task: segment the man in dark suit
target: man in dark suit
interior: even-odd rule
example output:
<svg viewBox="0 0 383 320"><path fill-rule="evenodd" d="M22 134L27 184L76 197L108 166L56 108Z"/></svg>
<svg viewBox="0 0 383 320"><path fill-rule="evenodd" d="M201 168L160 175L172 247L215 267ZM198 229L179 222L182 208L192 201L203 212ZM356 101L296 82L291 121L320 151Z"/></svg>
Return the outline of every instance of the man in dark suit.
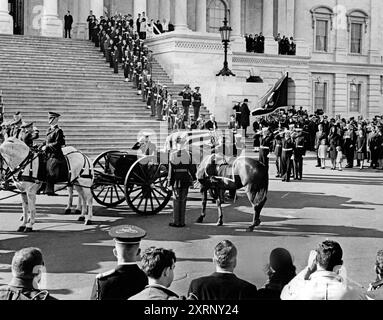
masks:
<svg viewBox="0 0 383 320"><path fill-rule="evenodd" d="M73 18L69 10L68 12L64 17L64 24L65 34L65 38L69 37L68 36L68 34L70 39L71 37L71 31L73 22Z"/></svg>
<svg viewBox="0 0 383 320"><path fill-rule="evenodd" d="M169 289L174 279L174 270L176 261L176 257L173 251L160 248L151 247L146 250L142 258L142 267L145 273L148 277L149 285L147 285L143 291L129 298L129 300L178 300L180 299L178 295Z"/></svg>
<svg viewBox="0 0 383 320"><path fill-rule="evenodd" d="M237 250L233 243L227 239L217 244L214 250L214 256L213 261L216 267L216 272L209 276L199 278L192 281L189 288L188 295L189 299L204 300L223 300L227 301L242 300L256 300L257 288L252 284L239 278L233 273L237 263Z"/></svg>
<svg viewBox="0 0 383 320"><path fill-rule="evenodd" d="M245 136L247 138L248 138L247 133L247 127L251 126L250 125L250 110L248 106L248 99L244 99L244 101L241 106L240 109L241 116L240 125L243 130L244 130Z"/></svg>
<svg viewBox="0 0 383 320"><path fill-rule="evenodd" d="M115 245L113 252L117 259L119 265L114 269L105 273L97 275L93 287L91 295L91 300L125 300L138 293L143 290L148 283L147 275L138 267L137 262L140 258L140 242L142 238L146 236L146 231L135 226L129 225L123 225L112 228L109 232L109 234L113 239L114 237Z"/></svg>
<svg viewBox="0 0 383 320"><path fill-rule="evenodd" d="M210 120L208 120L205 124L205 129L208 130L212 131L216 131L218 128L217 122L215 121L215 117L214 115L210 115Z"/></svg>

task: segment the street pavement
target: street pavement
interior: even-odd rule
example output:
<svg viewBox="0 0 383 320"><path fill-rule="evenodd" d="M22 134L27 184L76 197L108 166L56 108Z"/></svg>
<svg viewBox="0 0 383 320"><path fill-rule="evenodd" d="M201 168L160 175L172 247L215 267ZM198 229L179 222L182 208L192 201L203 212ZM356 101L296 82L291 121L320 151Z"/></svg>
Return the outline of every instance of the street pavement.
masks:
<svg viewBox="0 0 383 320"><path fill-rule="evenodd" d="M112 209L94 206L94 226L85 226L77 221L78 215L64 215L66 196L54 198L38 196L36 232L29 234L15 233L20 224L21 206L20 196L0 201L0 284L5 284L11 279L10 264L15 250L31 246L41 248L45 257L47 270L45 287L58 299L89 299L95 275L114 268L113 243L107 232L110 227L122 224L134 224L147 230L147 236L142 242L142 249L155 246L174 249L177 257L174 282L171 288L181 295L186 295L191 280L213 272L212 255L214 246L221 240L230 239L238 248L238 263L235 274L261 288L266 281L265 268L271 250L278 247L284 247L292 253L298 271L305 267L310 250L315 248L318 243L326 239L333 239L340 243L344 252L344 261L349 277L364 286L374 279L374 261L377 250L383 249L383 172L369 169L361 171L357 168L340 171L323 170L315 167L315 162L311 156L304 164L304 180L285 183L275 178L275 166L271 163L268 200L262 212L262 224L252 233L245 232L252 219L252 209L244 193L240 192L236 203L225 203L224 208L224 226L216 227L217 210L215 205L209 201L207 215L204 224L195 224L201 209L200 201L188 201L187 227L183 229L174 229L168 226L171 218L171 204L161 213L155 216L140 216L133 213L126 204ZM189 195L197 200L200 196L195 190ZM2 191L0 198L6 197L9 193Z"/></svg>

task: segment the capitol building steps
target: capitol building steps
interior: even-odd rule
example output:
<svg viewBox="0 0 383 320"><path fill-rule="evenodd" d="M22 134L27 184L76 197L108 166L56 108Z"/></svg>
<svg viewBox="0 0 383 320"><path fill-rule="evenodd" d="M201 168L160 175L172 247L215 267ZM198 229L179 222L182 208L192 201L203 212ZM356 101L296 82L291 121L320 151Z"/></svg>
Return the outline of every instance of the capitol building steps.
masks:
<svg viewBox="0 0 383 320"><path fill-rule="evenodd" d="M124 82L122 72L114 74L102 55L92 42L80 40L36 37L0 35L0 90L2 90L5 110L5 119L12 119L12 115L18 111L22 112L24 121L34 121L36 126L40 129L40 137L44 138L47 127L47 111L54 111L62 114L60 125L64 130L67 144L77 148L94 159L99 154L108 150L128 151L135 143L139 134L143 130L151 130L157 133L158 137L152 138L162 145L167 133L160 133L160 127L163 122L156 121L150 118L150 111L130 83ZM178 85L175 90L183 90Z"/></svg>

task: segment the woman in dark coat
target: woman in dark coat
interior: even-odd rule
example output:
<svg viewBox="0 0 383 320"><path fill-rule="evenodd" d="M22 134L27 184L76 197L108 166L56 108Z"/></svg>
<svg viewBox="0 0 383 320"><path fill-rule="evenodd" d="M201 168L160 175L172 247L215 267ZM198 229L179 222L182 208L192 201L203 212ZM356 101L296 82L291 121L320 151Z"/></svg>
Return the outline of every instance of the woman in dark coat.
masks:
<svg viewBox="0 0 383 320"><path fill-rule="evenodd" d="M266 268L266 272L268 276L268 282L264 286L264 287L258 290L257 298L260 300L280 300L280 295L283 288L286 285L296 276L296 268L293 263L292 258L288 250L281 248L277 248L272 251L270 255L269 263Z"/></svg>
<svg viewBox="0 0 383 320"><path fill-rule="evenodd" d="M336 148L341 145L341 138L338 133L337 128L334 126L333 125L330 129L329 136L328 135L329 147L329 157L331 161L332 165L331 171L336 169L336 162L337 152Z"/></svg>
<svg viewBox="0 0 383 320"><path fill-rule="evenodd" d="M362 170L363 169L364 161L367 157L367 141L366 136L364 130L359 130L358 132L358 136L356 142L356 151L357 159L360 163L360 170Z"/></svg>

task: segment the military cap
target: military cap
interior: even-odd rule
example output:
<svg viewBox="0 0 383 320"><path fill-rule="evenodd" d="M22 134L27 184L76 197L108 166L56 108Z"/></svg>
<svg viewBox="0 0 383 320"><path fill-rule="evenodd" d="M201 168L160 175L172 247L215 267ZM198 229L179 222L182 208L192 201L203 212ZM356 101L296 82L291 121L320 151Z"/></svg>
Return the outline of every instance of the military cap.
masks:
<svg viewBox="0 0 383 320"><path fill-rule="evenodd" d="M188 89L191 87L188 85L187 85L183 88Z"/></svg>
<svg viewBox="0 0 383 320"><path fill-rule="evenodd" d="M110 229L109 234L112 238L114 238L116 243L127 244L127 245L132 244L136 244L140 243L141 239L145 237L147 233L146 232L146 231L136 226L130 225L119 225L121 226L114 227Z"/></svg>
<svg viewBox="0 0 383 320"><path fill-rule="evenodd" d="M246 98L245 100L244 98L244 102L248 102L250 101Z"/></svg>
<svg viewBox="0 0 383 320"><path fill-rule="evenodd" d="M168 88L167 85L163 85L163 88Z"/></svg>
<svg viewBox="0 0 383 320"><path fill-rule="evenodd" d="M147 137L151 136L152 134L153 136L153 133L148 131L143 131L142 134L142 136Z"/></svg>
<svg viewBox="0 0 383 320"><path fill-rule="evenodd" d="M57 113L53 112L49 112L49 118L59 118L61 115Z"/></svg>
<svg viewBox="0 0 383 320"><path fill-rule="evenodd" d="M199 90L201 88L198 86L194 88L197 90Z"/></svg>
<svg viewBox="0 0 383 320"><path fill-rule="evenodd" d="M34 122L33 124L33 122L29 123L26 123L21 126L21 128L28 128L33 127Z"/></svg>
<svg viewBox="0 0 383 320"><path fill-rule="evenodd" d="M20 115L22 113L19 111L14 114L16 115Z"/></svg>

